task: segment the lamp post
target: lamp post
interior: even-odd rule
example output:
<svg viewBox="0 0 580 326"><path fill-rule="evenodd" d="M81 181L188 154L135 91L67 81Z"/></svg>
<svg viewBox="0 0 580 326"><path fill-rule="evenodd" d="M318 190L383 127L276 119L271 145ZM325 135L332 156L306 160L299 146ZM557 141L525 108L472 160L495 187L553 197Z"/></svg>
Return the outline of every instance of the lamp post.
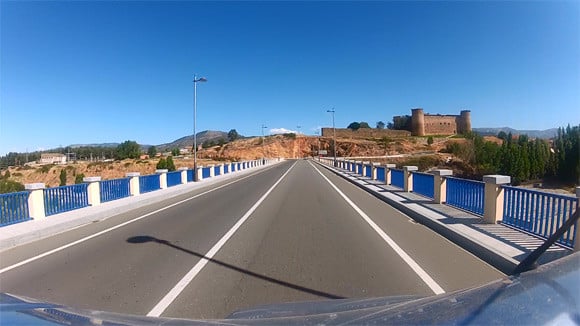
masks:
<svg viewBox="0 0 580 326"><path fill-rule="evenodd" d="M263 158L263 162L261 163L265 164L265 150L264 145L265 141L264 134L264 129L265 129L269 128L263 124L262 124L261 128L262 136L262 144Z"/></svg>
<svg viewBox="0 0 580 326"><path fill-rule="evenodd" d="M198 181L197 178L197 145L196 124L197 101L197 83L200 82L205 82L208 80L204 77L197 78L195 74L194 73L193 85L194 83L194 106L193 137L193 141L194 163L194 181Z"/></svg>
<svg viewBox="0 0 580 326"><path fill-rule="evenodd" d="M320 162L320 131L318 130L314 132L317 137L317 153L318 159Z"/></svg>
<svg viewBox="0 0 580 326"><path fill-rule="evenodd" d="M335 123L335 109L333 108L329 110L326 111L332 114L332 118L333 134L333 150L334 162L333 164L336 168L336 142Z"/></svg>

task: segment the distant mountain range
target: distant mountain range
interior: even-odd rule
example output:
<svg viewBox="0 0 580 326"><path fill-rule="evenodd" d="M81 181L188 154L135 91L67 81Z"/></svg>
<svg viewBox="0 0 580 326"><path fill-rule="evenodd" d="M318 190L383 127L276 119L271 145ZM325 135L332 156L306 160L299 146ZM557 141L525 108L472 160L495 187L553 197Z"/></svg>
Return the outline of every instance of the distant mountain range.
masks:
<svg viewBox="0 0 580 326"><path fill-rule="evenodd" d="M158 151L163 151L170 150L176 148L180 148L191 147L193 143L193 135L189 135L178 139L172 142L163 144L155 145ZM219 139L227 139L227 133L222 131L217 131L208 130L197 133L197 143L202 144L206 141L219 141ZM121 143L96 143L92 144L74 144L68 146L72 148L85 147L116 147ZM140 144L143 151L147 151L146 150L153 145Z"/></svg>
<svg viewBox="0 0 580 326"><path fill-rule="evenodd" d="M557 134L557 128L553 128L544 130L517 130L512 128L506 127L501 127L497 128L472 128L472 131L481 135L485 136L492 135L496 136L499 132L503 131L507 134L512 133L512 135L526 135L531 138L536 138L547 139L555 137Z"/></svg>

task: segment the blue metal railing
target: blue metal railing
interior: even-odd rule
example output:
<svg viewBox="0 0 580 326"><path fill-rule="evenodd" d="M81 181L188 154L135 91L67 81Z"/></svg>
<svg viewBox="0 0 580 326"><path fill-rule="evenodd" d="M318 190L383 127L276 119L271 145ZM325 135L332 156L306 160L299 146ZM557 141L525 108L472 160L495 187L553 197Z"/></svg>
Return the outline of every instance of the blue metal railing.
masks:
<svg viewBox="0 0 580 326"><path fill-rule="evenodd" d="M241 162L240 164L238 161L236 170L239 171L241 170Z"/></svg>
<svg viewBox="0 0 580 326"><path fill-rule="evenodd" d="M188 171L187 169L187 182L193 182L194 180L194 170L189 169Z"/></svg>
<svg viewBox="0 0 580 326"><path fill-rule="evenodd" d="M101 181L99 185L100 189L100 198L101 202L106 202L123 198L130 196L130 178L123 178L121 179L117 179L107 180Z"/></svg>
<svg viewBox="0 0 580 326"><path fill-rule="evenodd" d="M170 187L181 184L181 171L177 171L173 172L169 172L166 174L167 178L167 187Z"/></svg>
<svg viewBox="0 0 580 326"><path fill-rule="evenodd" d="M372 167L370 166L365 166L364 171L364 176L371 178L372 178Z"/></svg>
<svg viewBox="0 0 580 326"><path fill-rule="evenodd" d="M230 171L229 172L230 166L229 164L225 164L224 167L224 174L228 174Z"/></svg>
<svg viewBox="0 0 580 326"><path fill-rule="evenodd" d="M424 196L430 198L434 198L434 176L431 174L416 172L413 175L413 192Z"/></svg>
<svg viewBox="0 0 580 326"><path fill-rule="evenodd" d="M210 177L211 173L210 170L211 172L211 167L203 167L202 170L202 178L205 179Z"/></svg>
<svg viewBox="0 0 580 326"><path fill-rule="evenodd" d="M404 188L404 174L403 170L397 169L392 169L391 172L391 185L394 186L401 188Z"/></svg>
<svg viewBox="0 0 580 326"><path fill-rule="evenodd" d="M0 194L0 226L4 226L7 225L26 221L31 219L29 215L28 202L29 192L26 191L22 192L17 192L4 194Z"/></svg>
<svg viewBox="0 0 580 326"><path fill-rule="evenodd" d="M160 179L159 175L155 174L156 175L152 175L140 176L139 179L140 193L144 193L154 191L160 189Z"/></svg>
<svg viewBox="0 0 580 326"><path fill-rule="evenodd" d="M220 166L214 166L214 176L219 176L220 174Z"/></svg>
<svg viewBox="0 0 580 326"><path fill-rule="evenodd" d="M88 191L87 193L88 183L72 185L44 189L44 196L45 214L48 216L89 206L88 201Z"/></svg>
<svg viewBox="0 0 580 326"><path fill-rule="evenodd" d="M447 177L446 180L447 184L446 189L446 204L452 206L483 216L484 210L484 184L483 182Z"/></svg>
<svg viewBox="0 0 580 326"><path fill-rule="evenodd" d="M577 208L578 202L578 198L574 197L519 188L508 186L504 186L504 210L502 223L528 232L543 238L548 238L568 219L572 216ZM560 244L570 248L574 247L576 229L579 225L576 223L572 228L556 241Z"/></svg>
<svg viewBox="0 0 580 326"><path fill-rule="evenodd" d="M386 172L385 167L377 167L377 180L382 181L386 181Z"/></svg>

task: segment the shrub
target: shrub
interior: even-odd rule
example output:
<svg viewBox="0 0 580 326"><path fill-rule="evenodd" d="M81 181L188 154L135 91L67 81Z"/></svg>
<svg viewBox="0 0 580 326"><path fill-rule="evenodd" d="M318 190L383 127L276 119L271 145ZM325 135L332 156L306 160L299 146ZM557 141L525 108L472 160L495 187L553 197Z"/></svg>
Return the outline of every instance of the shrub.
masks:
<svg viewBox="0 0 580 326"><path fill-rule="evenodd" d="M13 192L24 191L24 185L18 182L10 180L0 180L0 193L8 193Z"/></svg>

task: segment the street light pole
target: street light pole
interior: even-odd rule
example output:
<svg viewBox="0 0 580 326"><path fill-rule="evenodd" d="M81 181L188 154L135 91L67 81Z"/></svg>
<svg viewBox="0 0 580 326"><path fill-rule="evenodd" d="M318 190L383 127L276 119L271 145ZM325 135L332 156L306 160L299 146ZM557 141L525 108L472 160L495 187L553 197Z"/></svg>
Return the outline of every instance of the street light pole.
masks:
<svg viewBox="0 0 580 326"><path fill-rule="evenodd" d="M327 110L327 112L332 113L332 117L333 133L333 146L334 166L336 167L336 141L335 122L335 110L333 107L331 110Z"/></svg>
<svg viewBox="0 0 580 326"><path fill-rule="evenodd" d="M198 181L197 178L197 142L196 123L197 101L197 83L200 82L205 82L208 80L204 77L197 78L195 74L194 73L193 85L194 84L194 110L193 133L193 141L194 163L194 170L193 177L194 181Z"/></svg>
<svg viewBox="0 0 580 326"><path fill-rule="evenodd" d="M319 162L320 160L320 131L316 130L318 131L315 131L315 135L317 136L317 155Z"/></svg>
<svg viewBox="0 0 580 326"><path fill-rule="evenodd" d="M263 158L263 162L261 163L265 164L265 150L264 145L265 141L264 134L264 129L265 129L269 128L263 124L262 124L261 128L262 136L262 144Z"/></svg>

